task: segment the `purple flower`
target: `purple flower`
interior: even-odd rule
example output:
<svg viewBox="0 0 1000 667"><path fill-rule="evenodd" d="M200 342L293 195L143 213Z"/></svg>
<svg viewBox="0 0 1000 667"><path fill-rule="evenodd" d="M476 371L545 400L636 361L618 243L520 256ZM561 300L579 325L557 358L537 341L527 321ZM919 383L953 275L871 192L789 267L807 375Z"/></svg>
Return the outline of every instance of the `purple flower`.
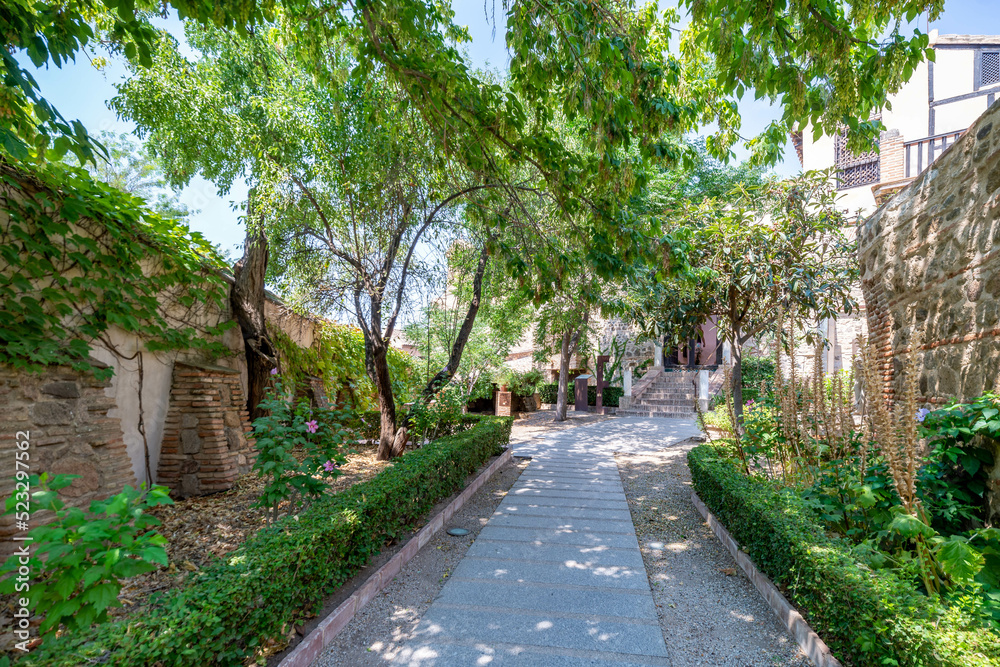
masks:
<svg viewBox="0 0 1000 667"><path fill-rule="evenodd" d="M318 423L315 419L310 421L306 422L306 426L309 433L316 433L318 429Z"/></svg>
<svg viewBox="0 0 1000 667"><path fill-rule="evenodd" d="M272 368L270 372L271 375L277 375L278 373L278 369L275 367L276 368Z"/></svg>
<svg viewBox="0 0 1000 667"><path fill-rule="evenodd" d="M340 466L338 464L328 459L323 465L324 470L327 472L332 472Z"/></svg>
<svg viewBox="0 0 1000 667"><path fill-rule="evenodd" d="M922 423L926 417L930 412L930 410L925 408L921 408L917 410L915 417L917 421Z"/></svg>

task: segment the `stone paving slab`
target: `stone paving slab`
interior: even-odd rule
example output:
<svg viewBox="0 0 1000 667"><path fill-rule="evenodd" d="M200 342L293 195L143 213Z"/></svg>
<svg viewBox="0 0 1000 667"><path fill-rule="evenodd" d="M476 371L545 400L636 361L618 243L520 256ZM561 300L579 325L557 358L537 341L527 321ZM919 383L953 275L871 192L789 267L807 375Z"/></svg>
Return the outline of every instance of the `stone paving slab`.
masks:
<svg viewBox="0 0 1000 667"><path fill-rule="evenodd" d="M646 667L657 666L670 667L670 659L613 653L583 651L561 648L553 648L516 644L503 644L495 641L487 643L471 641L457 642L419 645L416 649L404 649L395 663L409 667L452 667L457 666L520 667Z"/></svg>
<svg viewBox="0 0 1000 667"><path fill-rule="evenodd" d="M511 504L517 504L526 506L533 505L556 507L582 508L623 510L628 511L627 501L623 500L585 499L566 497L544 496L524 496L513 498L508 495L504 502Z"/></svg>
<svg viewBox="0 0 1000 667"><path fill-rule="evenodd" d="M518 610L549 611L566 614L585 612L598 609L601 615L625 618L654 618L656 611L651 597L628 590L611 591L594 588L571 588L555 585L537 583L530 587L494 582L457 580L443 590L437 601L444 604L457 605L466 604L469 600L486 601L486 606Z"/></svg>
<svg viewBox="0 0 1000 667"><path fill-rule="evenodd" d="M621 519L609 519L603 520L599 519L581 518L573 519L564 515L556 516L537 516L520 514L493 515L490 521L490 525L526 528L544 528L549 529L608 533L621 531L622 527Z"/></svg>
<svg viewBox="0 0 1000 667"><path fill-rule="evenodd" d="M648 582L644 569L615 564L592 566L579 562L571 566L563 563L506 560L466 557L452 573L452 579L558 584L562 585L598 587L604 589L629 589L648 590Z"/></svg>
<svg viewBox="0 0 1000 667"><path fill-rule="evenodd" d="M612 533L561 531L557 530L533 528L519 528L508 526L496 526L489 524L481 530L480 535L483 539L516 541L521 542L580 545L585 546L603 546L638 549L638 543L636 535L617 532Z"/></svg>
<svg viewBox="0 0 1000 667"><path fill-rule="evenodd" d="M562 498L574 500L602 500L606 501L619 500L624 503L626 499L623 491L612 492L608 491L558 490L541 489L528 487L518 487L516 491L508 492L508 496L513 499L530 498Z"/></svg>
<svg viewBox="0 0 1000 667"><path fill-rule="evenodd" d="M543 561L574 568L593 568L607 566L617 566L638 569L645 568L640 552L630 549L613 549L606 547L593 547L556 544L534 544L518 542L481 540L477 539L466 554L471 557L502 559L520 558L536 562Z"/></svg>
<svg viewBox="0 0 1000 667"><path fill-rule="evenodd" d="M519 504L502 504L493 515L499 517L509 515L564 517L568 519L583 518L602 520L630 520L631 516L628 510L593 508L578 508L517 503Z"/></svg>
<svg viewBox="0 0 1000 667"><path fill-rule="evenodd" d="M467 608L455 609L435 603L425 614L415 633L415 639L433 640L440 637L477 637L481 639L507 643L666 657L666 650L658 622L654 617L649 623L619 622L604 620L589 620L573 617L561 617L550 612L543 613L513 612L496 609L476 611Z"/></svg>

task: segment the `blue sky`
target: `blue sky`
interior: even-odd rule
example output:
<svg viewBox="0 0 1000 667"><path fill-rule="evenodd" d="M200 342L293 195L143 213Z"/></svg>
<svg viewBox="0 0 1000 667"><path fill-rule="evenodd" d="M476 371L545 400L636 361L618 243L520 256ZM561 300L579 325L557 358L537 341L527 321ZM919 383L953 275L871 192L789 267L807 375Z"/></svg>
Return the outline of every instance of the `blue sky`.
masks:
<svg viewBox="0 0 1000 667"><path fill-rule="evenodd" d="M92 134L102 131L129 132L135 128L131 123L121 121L106 107L106 101L115 94L114 83L122 80L127 70L119 63L113 62L102 72L96 71L85 54L80 54L76 63L65 67L39 70L35 74L43 92L68 119L79 118ZM191 218L191 226L235 255L242 254L236 249L243 241L243 229L239 222L240 207L246 195L246 187L236 183L228 196L219 196L214 185L198 177L181 194L183 202L201 212ZM457 23L467 25L474 41L468 46L469 56L476 65L506 69L507 53L504 44L504 17L500 0L453 0ZM997 8L997 0L947 0L944 16L929 26L944 34L1000 34L1000 12ZM778 114L766 103L749 101L741 105L744 136L751 136L766 126ZM799 169L793 151L787 150L785 163L775 170L781 174L792 174ZM178 36L183 35L180 24L176 19L158 22ZM928 27L923 18L915 23L925 32ZM494 5L499 25L493 26Z"/></svg>

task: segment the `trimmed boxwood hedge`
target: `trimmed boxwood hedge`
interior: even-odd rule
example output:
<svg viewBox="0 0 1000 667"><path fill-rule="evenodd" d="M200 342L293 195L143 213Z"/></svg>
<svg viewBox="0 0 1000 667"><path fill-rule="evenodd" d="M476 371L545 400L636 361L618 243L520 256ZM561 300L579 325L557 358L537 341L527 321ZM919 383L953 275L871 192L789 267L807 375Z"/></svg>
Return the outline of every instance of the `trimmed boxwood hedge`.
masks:
<svg viewBox="0 0 1000 667"><path fill-rule="evenodd" d="M603 406L608 407L619 407L619 400L624 393L622 387L613 387L609 386L604 389L603 396ZM538 389L540 397L542 403L552 404L556 403L558 385L555 383L540 384ZM592 406L596 406L596 401L597 393L596 386L588 386L588 405ZM575 404L575 396L572 384L568 391L567 400L570 405Z"/></svg>
<svg viewBox="0 0 1000 667"><path fill-rule="evenodd" d="M794 494L782 492L764 480L745 476L732 458L725 456L725 446L703 445L689 451L688 460L696 492L757 566L773 580L845 665L872 666L897 665L901 667L949 666L978 667L1000 664L1000 643L995 635L957 607L949 607L922 594L890 570L873 570L853 559L849 542L827 536L822 525Z"/></svg>
<svg viewBox="0 0 1000 667"><path fill-rule="evenodd" d="M96 663L120 666L242 665L261 643L284 636L293 623L319 611L325 598L338 589L392 539L412 528L434 504L462 488L466 478L509 442L511 418L484 417L469 430L440 439L399 458L373 478L316 504L297 517L284 518L272 527L261 530L224 559L195 576L189 586L170 592L147 611L100 627L88 635L67 636L47 642L17 663L64 667Z"/></svg>

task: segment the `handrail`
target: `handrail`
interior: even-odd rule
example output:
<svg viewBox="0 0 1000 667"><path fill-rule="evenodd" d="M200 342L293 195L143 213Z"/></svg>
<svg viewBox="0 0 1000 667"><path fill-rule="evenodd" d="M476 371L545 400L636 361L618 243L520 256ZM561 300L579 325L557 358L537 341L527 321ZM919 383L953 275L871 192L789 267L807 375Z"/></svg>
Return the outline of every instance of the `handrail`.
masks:
<svg viewBox="0 0 1000 667"><path fill-rule="evenodd" d="M939 134L911 141L904 141L904 178L914 177L921 173L935 161L939 155L962 136L966 130L957 131ZM927 147L925 160L925 146Z"/></svg>

